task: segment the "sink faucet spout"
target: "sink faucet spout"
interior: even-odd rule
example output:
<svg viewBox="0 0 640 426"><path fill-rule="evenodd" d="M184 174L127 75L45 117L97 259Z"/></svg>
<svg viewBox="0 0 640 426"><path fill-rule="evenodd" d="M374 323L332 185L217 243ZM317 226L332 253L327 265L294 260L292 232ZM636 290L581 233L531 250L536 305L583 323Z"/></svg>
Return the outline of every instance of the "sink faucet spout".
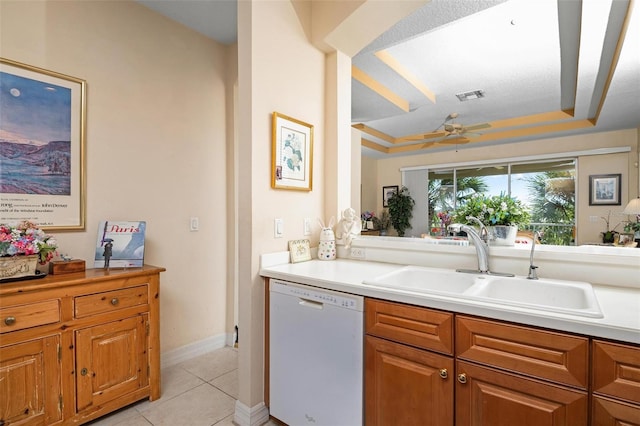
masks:
<svg viewBox="0 0 640 426"><path fill-rule="evenodd" d="M481 221L474 217L470 216L466 219L478 222L481 226L481 236L474 228L464 224L453 224L449 225L449 229L454 232L466 232L468 236L472 241L476 250L478 261L478 272L485 274L489 274L489 249L487 241L488 241L488 233Z"/></svg>

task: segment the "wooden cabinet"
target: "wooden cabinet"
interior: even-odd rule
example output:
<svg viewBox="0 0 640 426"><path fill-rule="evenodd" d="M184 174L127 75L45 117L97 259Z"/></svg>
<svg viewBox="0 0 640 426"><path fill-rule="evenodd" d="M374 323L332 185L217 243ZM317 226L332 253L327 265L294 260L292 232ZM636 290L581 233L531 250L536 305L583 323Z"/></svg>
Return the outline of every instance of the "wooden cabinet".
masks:
<svg viewBox="0 0 640 426"><path fill-rule="evenodd" d="M0 288L0 406L0 424L30 425L71 424L82 424L143 398L154 400L160 397L159 316L159 274L165 269L149 266L124 270L114 269L107 271L97 269L71 274L46 277L42 279L2 284Z"/></svg>
<svg viewBox="0 0 640 426"><path fill-rule="evenodd" d="M440 426L453 425L453 340L453 315L428 309L366 298L365 308L365 424L370 425L427 425Z"/></svg>
<svg viewBox="0 0 640 426"><path fill-rule="evenodd" d="M559 426L588 425L588 380L589 342L587 338L495 321L457 315L455 337L457 366L456 403L456 425L470 425L505 426L520 424Z"/></svg>
<svg viewBox="0 0 640 426"><path fill-rule="evenodd" d="M592 388L593 392L592 407L592 422L593 426L623 425L640 425L640 347L598 340L592 340Z"/></svg>

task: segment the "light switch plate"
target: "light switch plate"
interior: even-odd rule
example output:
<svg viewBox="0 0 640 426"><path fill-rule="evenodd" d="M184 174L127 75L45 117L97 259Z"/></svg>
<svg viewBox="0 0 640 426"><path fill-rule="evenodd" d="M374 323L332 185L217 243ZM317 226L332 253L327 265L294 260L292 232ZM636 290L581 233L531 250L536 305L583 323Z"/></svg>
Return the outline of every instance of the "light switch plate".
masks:
<svg viewBox="0 0 640 426"><path fill-rule="evenodd" d="M275 219L274 220L274 237L277 238L282 238L284 233L283 224L283 219L281 218L277 218Z"/></svg>

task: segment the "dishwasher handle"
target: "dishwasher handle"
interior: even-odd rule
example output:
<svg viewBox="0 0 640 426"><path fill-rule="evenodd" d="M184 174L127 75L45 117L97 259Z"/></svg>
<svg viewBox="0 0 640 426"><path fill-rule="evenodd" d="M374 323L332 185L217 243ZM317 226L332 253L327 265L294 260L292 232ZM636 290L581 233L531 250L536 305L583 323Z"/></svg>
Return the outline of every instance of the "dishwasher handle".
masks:
<svg viewBox="0 0 640 426"><path fill-rule="evenodd" d="M324 304L323 303L308 299L304 298L299 298L299 305L307 307L314 309L322 310L324 306Z"/></svg>

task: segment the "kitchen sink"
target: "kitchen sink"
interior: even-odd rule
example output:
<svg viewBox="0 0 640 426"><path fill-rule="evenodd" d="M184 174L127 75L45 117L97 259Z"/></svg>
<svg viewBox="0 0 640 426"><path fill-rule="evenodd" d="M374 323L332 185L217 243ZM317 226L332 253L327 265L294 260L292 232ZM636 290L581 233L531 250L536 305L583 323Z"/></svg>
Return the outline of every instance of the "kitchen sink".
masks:
<svg viewBox="0 0 640 426"><path fill-rule="evenodd" d="M432 294L454 297L458 300L469 300L508 306L520 307L595 318L603 317L592 287L590 283L546 279L530 280L523 277L505 277L492 275L460 273L451 270L414 266L406 266L363 282L367 285L417 293Z"/></svg>
<svg viewBox="0 0 640 426"><path fill-rule="evenodd" d="M461 294L473 286L477 280L483 280L485 277L481 275L464 274L442 269L413 266L407 266L400 269L382 275L372 280L364 281L364 284L383 287L412 291L417 292L455 294Z"/></svg>
<svg viewBox="0 0 640 426"><path fill-rule="evenodd" d="M504 278L500 277L490 277L484 282L466 291L465 296L486 299L493 302L539 309L590 317L603 317L591 284L584 282L577 282L541 279L537 280L531 280L521 277Z"/></svg>

